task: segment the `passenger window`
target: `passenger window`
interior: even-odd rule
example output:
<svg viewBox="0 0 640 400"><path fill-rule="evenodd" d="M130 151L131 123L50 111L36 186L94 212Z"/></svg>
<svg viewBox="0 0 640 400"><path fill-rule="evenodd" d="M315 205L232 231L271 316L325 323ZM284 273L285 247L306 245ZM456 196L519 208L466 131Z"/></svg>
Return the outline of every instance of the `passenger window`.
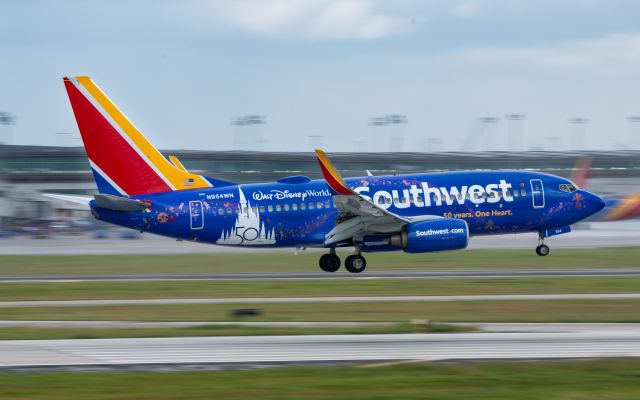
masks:
<svg viewBox="0 0 640 400"><path fill-rule="evenodd" d="M519 194L518 190L514 190L513 195L514 198L519 196Z"/></svg>
<svg viewBox="0 0 640 400"><path fill-rule="evenodd" d="M323 208L323 203L321 202L317 202L317 208L319 209Z"/></svg>
<svg viewBox="0 0 640 400"><path fill-rule="evenodd" d="M289 211L289 204L285 204L284 207L284 211Z"/></svg>
<svg viewBox="0 0 640 400"><path fill-rule="evenodd" d="M218 214L219 216L223 216L224 214L224 210L223 208L219 208L218 210Z"/></svg>
<svg viewBox="0 0 640 400"><path fill-rule="evenodd" d="M521 191L521 196L524 197L526 196L526 191L527 190L523 189Z"/></svg>
<svg viewBox="0 0 640 400"><path fill-rule="evenodd" d="M295 211L299 208L298 207L297 203L293 203L292 206L292 210Z"/></svg>
<svg viewBox="0 0 640 400"><path fill-rule="evenodd" d="M267 208L269 212L273 212L273 207L272 205L268 205Z"/></svg>
<svg viewBox="0 0 640 400"><path fill-rule="evenodd" d="M281 205L279 204L277 204L275 208L276 210L276 212L280 212L281 210Z"/></svg>
<svg viewBox="0 0 640 400"><path fill-rule="evenodd" d="M301 203L300 205L300 209L302 210L306 210L306 205L305 203Z"/></svg>
<svg viewBox="0 0 640 400"><path fill-rule="evenodd" d="M231 215L233 212L234 211L230 208L227 208L226 211L227 215Z"/></svg>
<svg viewBox="0 0 640 400"><path fill-rule="evenodd" d="M391 201L392 201L390 197L388 198L386 198L386 203L389 205L391 205Z"/></svg>
<svg viewBox="0 0 640 400"><path fill-rule="evenodd" d="M252 206L251 208L253 212L253 214L257 214L258 213L258 209L257 206Z"/></svg>
<svg viewBox="0 0 640 400"><path fill-rule="evenodd" d="M264 213L265 211L265 207L262 205L260 205L259 208L260 213Z"/></svg>
<svg viewBox="0 0 640 400"><path fill-rule="evenodd" d="M331 208L331 204L330 201L326 200L328 201L325 201L325 208Z"/></svg>
<svg viewBox="0 0 640 400"><path fill-rule="evenodd" d="M308 208L311 209L309 210L314 209L314 203L311 203L311 201L308 205Z"/></svg>

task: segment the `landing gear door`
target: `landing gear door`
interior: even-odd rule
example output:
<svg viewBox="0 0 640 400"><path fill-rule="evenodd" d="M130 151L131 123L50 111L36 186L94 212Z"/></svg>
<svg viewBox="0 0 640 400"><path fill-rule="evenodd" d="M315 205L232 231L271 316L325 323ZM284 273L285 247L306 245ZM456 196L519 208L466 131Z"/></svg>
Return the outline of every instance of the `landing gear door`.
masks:
<svg viewBox="0 0 640 400"><path fill-rule="evenodd" d="M190 228L193 230L203 229L204 225L202 201L189 201L190 217Z"/></svg>
<svg viewBox="0 0 640 400"><path fill-rule="evenodd" d="M545 204L544 187L542 181L539 179L531 179L530 181L532 196L533 208L544 208Z"/></svg>

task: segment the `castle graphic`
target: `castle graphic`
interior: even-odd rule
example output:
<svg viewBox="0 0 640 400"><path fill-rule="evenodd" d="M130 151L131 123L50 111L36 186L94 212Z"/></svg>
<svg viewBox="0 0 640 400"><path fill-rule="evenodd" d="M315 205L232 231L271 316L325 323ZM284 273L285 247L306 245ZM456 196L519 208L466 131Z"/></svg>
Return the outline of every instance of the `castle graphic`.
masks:
<svg viewBox="0 0 640 400"><path fill-rule="evenodd" d="M233 227L230 231L225 231L221 237L216 243L222 245L240 245L249 246L270 245L275 244L275 233L273 228L268 232L260 219L260 214L257 206L251 207L251 203L247 201L241 188L239 186L239 202L236 217L236 221Z"/></svg>

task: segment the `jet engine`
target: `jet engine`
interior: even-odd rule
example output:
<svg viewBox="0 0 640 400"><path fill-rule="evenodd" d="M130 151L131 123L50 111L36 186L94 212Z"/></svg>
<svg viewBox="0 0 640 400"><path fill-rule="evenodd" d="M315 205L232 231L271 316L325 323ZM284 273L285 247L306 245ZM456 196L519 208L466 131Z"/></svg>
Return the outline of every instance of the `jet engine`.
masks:
<svg viewBox="0 0 640 400"><path fill-rule="evenodd" d="M391 234L389 240L391 246L398 247L409 253L419 253L462 249L466 248L468 244L469 232L467 223L460 219L443 218L427 221L417 222L406 225L402 231Z"/></svg>

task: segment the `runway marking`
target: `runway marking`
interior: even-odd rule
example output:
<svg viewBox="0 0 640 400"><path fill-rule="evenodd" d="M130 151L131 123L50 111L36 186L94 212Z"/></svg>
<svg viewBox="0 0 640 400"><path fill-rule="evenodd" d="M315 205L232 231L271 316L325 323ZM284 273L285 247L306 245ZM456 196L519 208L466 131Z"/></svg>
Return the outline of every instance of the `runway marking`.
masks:
<svg viewBox="0 0 640 400"><path fill-rule="evenodd" d="M283 280L287 281L308 280L338 280L413 279L417 278L432 279L507 278L560 277L605 277L628 276L640 276L640 268L603 268L571 269L550 268L540 269L494 269L460 270L402 271L382 272L368 271L361 275L338 272L333 274L312 272L292 273L277 272L251 273L212 273L190 274L142 274L120 275L36 275L32 276L20 275L0 275L0 283L13 283L88 282L137 281L183 281L198 280L221 281L240 281L247 280L270 281Z"/></svg>
<svg viewBox="0 0 640 400"><path fill-rule="evenodd" d="M126 305L172 305L205 304L262 304L285 303L371 303L394 302L453 302L476 301L511 301L554 300L625 300L640 299L640 293L603 293L601 294L564 294L488 295L414 296L350 296L328 297L282 297L260 298L194 298L162 299L119 299L97 300L59 300L37 301L6 301L0 302L0 308L43 307L80 307Z"/></svg>
<svg viewBox="0 0 640 400"><path fill-rule="evenodd" d="M208 337L151 338L143 339L104 339L0 341L1 363L7 367L24 366L98 365L209 364L291 363L302 362L366 361L375 366L383 363L416 362L431 360L488 359L527 359L602 357L640 357L640 336L637 331L617 331L613 327L611 331L560 332L548 333L477 333L431 334L343 335Z"/></svg>

